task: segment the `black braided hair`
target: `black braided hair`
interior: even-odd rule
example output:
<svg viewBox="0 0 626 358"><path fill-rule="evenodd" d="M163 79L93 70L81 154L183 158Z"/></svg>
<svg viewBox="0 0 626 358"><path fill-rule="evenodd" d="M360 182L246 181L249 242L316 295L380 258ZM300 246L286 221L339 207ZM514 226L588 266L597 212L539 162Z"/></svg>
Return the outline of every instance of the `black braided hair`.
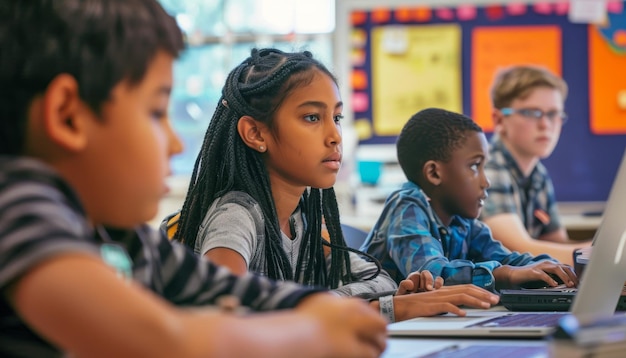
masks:
<svg viewBox="0 0 626 358"><path fill-rule="evenodd" d="M336 82L335 78L324 65L312 58L311 52L286 53L275 49L253 49L250 56L228 75L221 97L206 133L200 153L195 163L191 181L182 210L178 229L173 239L183 242L193 249L200 224L213 201L228 192L236 190L246 192L259 203L265 218L265 252L268 277L277 280L296 280L302 276L301 283L336 288L340 282L347 283L352 280L349 257L340 226L336 197L333 188L323 189L311 188L304 191L301 201L301 209L306 219L306 226L295 275L282 245L281 234L267 170L261 154L245 145L238 133L237 122L242 116L247 115L267 124L271 128L275 113L292 90L310 83L317 70L325 73ZM330 272L327 272L321 233L322 217L329 231L332 256ZM306 257L307 267L301 268L301 263Z"/></svg>
<svg viewBox="0 0 626 358"><path fill-rule="evenodd" d="M465 115L437 108L428 108L415 113L404 126L397 140L397 149L398 161L404 173L409 180L419 185L423 183L422 169L425 163L430 160L447 161L451 158L452 152L464 143L467 131L482 132L481 128L470 118Z"/></svg>

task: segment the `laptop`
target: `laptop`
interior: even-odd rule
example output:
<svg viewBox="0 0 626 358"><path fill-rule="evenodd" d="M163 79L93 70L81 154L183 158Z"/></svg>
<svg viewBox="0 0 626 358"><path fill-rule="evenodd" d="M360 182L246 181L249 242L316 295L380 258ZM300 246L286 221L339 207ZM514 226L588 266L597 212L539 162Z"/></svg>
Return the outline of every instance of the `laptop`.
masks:
<svg viewBox="0 0 626 358"><path fill-rule="evenodd" d="M626 280L626 153L625 151L613 184L600 226L596 232L592 251L577 293L568 312L515 312L491 310L468 310L467 317L460 317L449 314L433 317L421 317L394 323L388 325L388 334L392 337L410 336L415 337L430 337L434 336L453 337L501 337L540 338L551 335L555 331L559 320L569 314L573 314L581 322L610 317L615 314L615 309L621 296L623 286Z"/></svg>
<svg viewBox="0 0 626 358"><path fill-rule="evenodd" d="M500 291L500 302L507 310L512 311L569 311L572 303L578 291L578 288L557 287L551 288L523 289L504 289ZM616 311L626 311L626 290L623 289L616 306Z"/></svg>

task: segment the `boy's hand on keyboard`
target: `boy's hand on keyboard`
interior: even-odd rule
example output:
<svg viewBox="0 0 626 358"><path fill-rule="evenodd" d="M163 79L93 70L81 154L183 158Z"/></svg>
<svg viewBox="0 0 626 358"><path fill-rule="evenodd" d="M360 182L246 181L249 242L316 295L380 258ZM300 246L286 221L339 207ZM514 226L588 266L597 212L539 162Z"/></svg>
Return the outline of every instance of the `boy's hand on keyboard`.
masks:
<svg viewBox="0 0 626 358"><path fill-rule="evenodd" d="M506 265L496 268L493 272L496 282L496 288L500 288L515 287L524 285L526 283L544 281L546 286L555 287L562 283L567 287L576 287L578 284L578 279L572 267L568 265L555 263L548 261L543 261L531 265L523 266L512 266Z"/></svg>

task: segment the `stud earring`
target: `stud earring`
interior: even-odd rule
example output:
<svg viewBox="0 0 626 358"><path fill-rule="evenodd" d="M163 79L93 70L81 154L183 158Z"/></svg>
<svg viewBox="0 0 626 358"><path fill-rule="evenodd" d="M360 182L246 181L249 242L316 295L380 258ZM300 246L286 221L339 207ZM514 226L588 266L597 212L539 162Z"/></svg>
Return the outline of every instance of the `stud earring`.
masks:
<svg viewBox="0 0 626 358"><path fill-rule="evenodd" d="M265 150L265 148L262 144L260 147L259 145L259 150L262 152L266 151Z"/></svg>

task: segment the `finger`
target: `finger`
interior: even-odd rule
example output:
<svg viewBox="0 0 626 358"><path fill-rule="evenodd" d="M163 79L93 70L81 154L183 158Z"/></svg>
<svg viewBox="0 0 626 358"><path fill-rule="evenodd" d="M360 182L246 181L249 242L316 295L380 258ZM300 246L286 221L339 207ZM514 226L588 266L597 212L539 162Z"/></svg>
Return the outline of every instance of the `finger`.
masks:
<svg viewBox="0 0 626 358"><path fill-rule="evenodd" d="M561 266L559 265L555 271L554 270L553 275L556 275L558 279L568 287L572 287L574 284L571 280L569 276ZM555 281L555 286L559 284L559 283L552 275L551 277Z"/></svg>
<svg viewBox="0 0 626 358"><path fill-rule="evenodd" d="M552 278L548 272L555 274L560 277L558 274L558 271L563 271L559 269L561 268L555 267L546 267L548 268L544 268L537 274L539 274L539 278L538 279L545 282L549 286L554 287L558 285L558 282ZM531 279L530 279L526 281L531 281Z"/></svg>
<svg viewBox="0 0 626 358"><path fill-rule="evenodd" d="M438 289L442 288L444 283L444 279L440 276L437 276L435 280L434 285L433 284L434 289Z"/></svg>
<svg viewBox="0 0 626 358"><path fill-rule="evenodd" d="M406 278L411 280L414 284L414 292L417 292L424 289L423 277L423 273L418 271L414 271Z"/></svg>
<svg viewBox="0 0 626 358"><path fill-rule="evenodd" d="M475 308L486 309L490 308L492 306L491 302L480 297L473 296L470 294L463 293L458 295L451 300L451 302L461 307L461 305Z"/></svg>
<svg viewBox="0 0 626 358"><path fill-rule="evenodd" d="M413 292L415 288L415 285L413 281L408 279L405 279L400 282L397 292L397 294L402 295Z"/></svg>
<svg viewBox="0 0 626 358"><path fill-rule="evenodd" d="M557 264L553 264L541 269L548 275L549 279L544 281L548 283L552 287L559 285L559 283L554 276L555 276L562 282L569 287L573 287L574 283L569 276L565 271L566 268L565 265Z"/></svg>
<svg viewBox="0 0 626 358"><path fill-rule="evenodd" d="M486 302L488 302L492 305L497 304L501 298L497 295L487 290L472 284L461 284L463 285L445 286L438 290L442 293L457 294L467 294Z"/></svg>
<svg viewBox="0 0 626 358"><path fill-rule="evenodd" d="M452 304L456 306L465 306L482 309L487 309L491 307L493 303L489 295L486 296L482 293L477 296L474 296L475 292L467 291L469 292L448 292L441 290L426 292L419 294L419 298L422 305L426 302L434 303L435 302Z"/></svg>
<svg viewBox="0 0 626 358"><path fill-rule="evenodd" d="M569 287L576 287L578 284L578 278L574 270L571 266L567 265L561 265L561 268L565 273L570 282L568 284L568 281L562 279L566 284Z"/></svg>
<svg viewBox="0 0 626 358"><path fill-rule="evenodd" d="M429 291L433 290L434 283L434 279L432 274L431 272L426 270L421 272L420 288Z"/></svg>
<svg viewBox="0 0 626 358"><path fill-rule="evenodd" d="M448 313L462 317L466 316L467 312L456 305L452 303L446 302L445 304L444 302L444 307L438 312L435 314Z"/></svg>
<svg viewBox="0 0 626 358"><path fill-rule="evenodd" d="M442 290L434 291L445 294L438 298L443 301L448 301L458 305L464 305L484 309L489 308L499 302L499 296L475 286L473 287L467 287L463 290L458 290L453 293L449 293Z"/></svg>

